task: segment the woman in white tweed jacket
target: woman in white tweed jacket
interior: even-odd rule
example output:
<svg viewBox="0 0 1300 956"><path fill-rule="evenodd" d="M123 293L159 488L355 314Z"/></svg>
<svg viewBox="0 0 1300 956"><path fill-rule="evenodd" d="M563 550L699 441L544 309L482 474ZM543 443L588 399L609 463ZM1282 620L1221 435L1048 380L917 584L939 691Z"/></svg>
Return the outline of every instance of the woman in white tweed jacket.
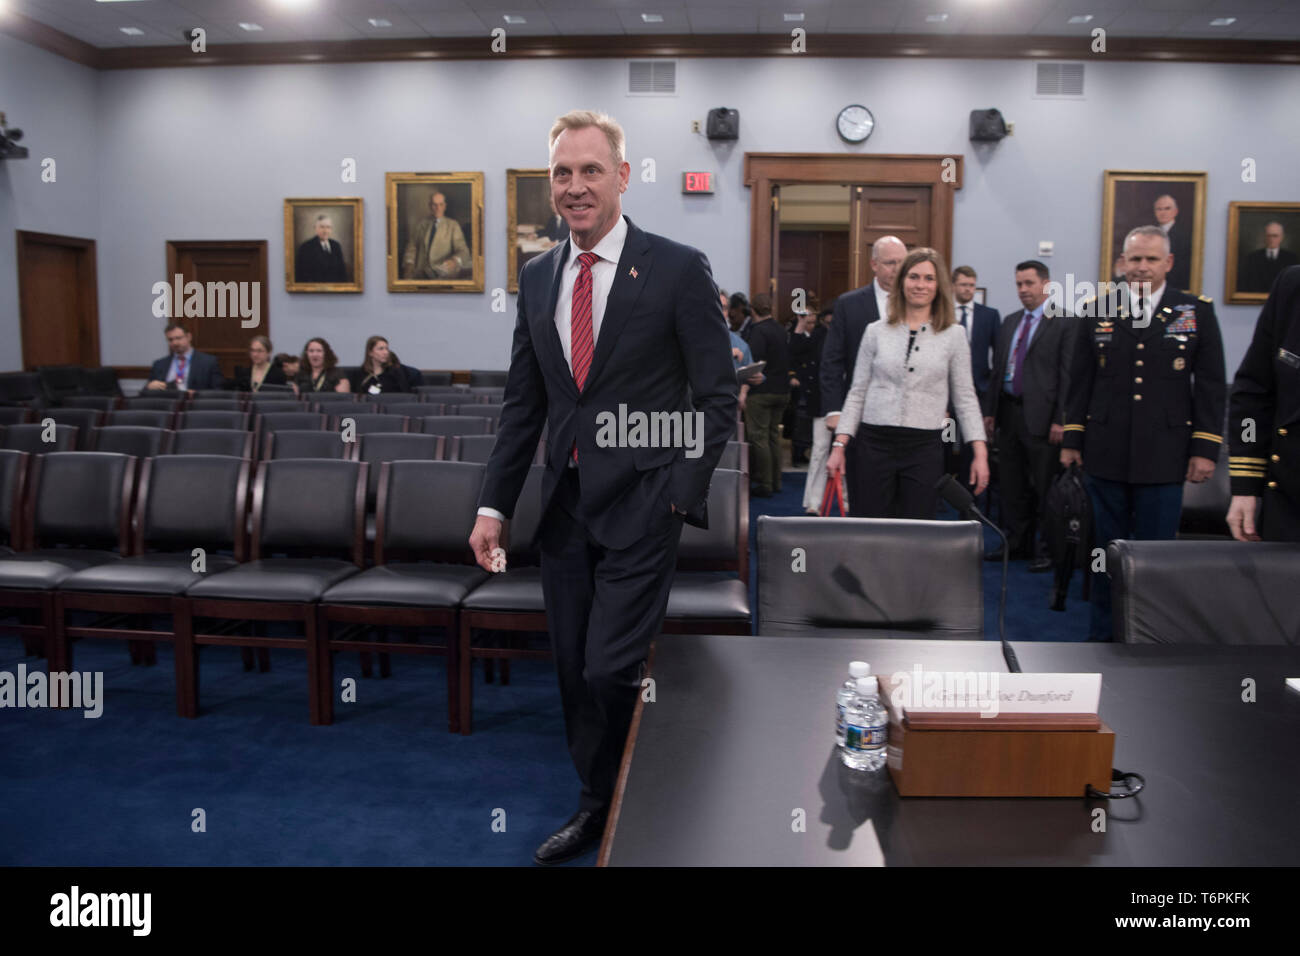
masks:
<svg viewBox="0 0 1300 956"><path fill-rule="evenodd" d="M843 406L827 470L833 477L844 472L846 448L851 447L859 487L867 499L855 512L867 517L934 519L937 500L936 485L944 470L944 425L950 403L954 410L964 438L972 444L973 456L970 477L976 495L986 488L989 476L985 430L972 378L969 344L965 330L955 322L948 268L934 249L917 248L905 257L888 300L888 319L868 324L857 355L853 381Z"/></svg>

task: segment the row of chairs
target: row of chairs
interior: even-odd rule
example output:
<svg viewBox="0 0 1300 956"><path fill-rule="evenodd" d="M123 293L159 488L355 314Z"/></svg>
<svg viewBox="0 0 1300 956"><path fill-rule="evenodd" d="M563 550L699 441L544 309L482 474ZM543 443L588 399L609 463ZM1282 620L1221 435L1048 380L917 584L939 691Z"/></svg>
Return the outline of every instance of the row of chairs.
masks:
<svg viewBox="0 0 1300 956"><path fill-rule="evenodd" d="M261 419L270 418L274 421L292 421L278 416L319 416L327 427L331 419L336 423L344 418L363 419L385 416L416 419L447 415L499 419L502 405L486 403L463 403L451 404L426 402L392 401L382 404L356 404L345 406L327 403L264 404L255 408L242 408L235 403L213 403L181 409L161 407L106 410L62 407L37 411L17 406L0 407L0 425L39 423L51 420L57 424L74 426L84 430L107 425L137 425L168 428L211 427L255 428ZM312 422L312 418L302 417L297 421Z"/></svg>
<svg viewBox="0 0 1300 956"><path fill-rule="evenodd" d="M36 456L0 451L0 525L13 536L14 549L0 557L0 610L36 616L5 627L42 642L51 672L71 669L70 638L98 638L174 644L178 714L198 716L198 647L213 645L297 649L307 654L309 716L313 725L332 721L333 652L438 655L448 658L448 730L469 734L472 720L472 660L536 657L547 653L520 645L484 646L474 638L483 630L529 632L546 630L537 547L543 465L532 465L513 518L505 527L511 569L492 576L478 569L466 547L485 466L467 462L395 460L380 464L372 565L367 567L364 529L369 468L365 462L310 459L260 462L216 456L162 456L140 462L129 455L71 451ZM718 470L709 489L710 530L684 528L665 631L749 634L748 569L748 478L743 472ZM375 628L443 629L442 642L366 639ZM295 621L303 636L269 636L262 632L267 621ZM133 622L134 615L170 617L170 630L149 630ZM67 620L72 610L103 615L87 624Z"/></svg>

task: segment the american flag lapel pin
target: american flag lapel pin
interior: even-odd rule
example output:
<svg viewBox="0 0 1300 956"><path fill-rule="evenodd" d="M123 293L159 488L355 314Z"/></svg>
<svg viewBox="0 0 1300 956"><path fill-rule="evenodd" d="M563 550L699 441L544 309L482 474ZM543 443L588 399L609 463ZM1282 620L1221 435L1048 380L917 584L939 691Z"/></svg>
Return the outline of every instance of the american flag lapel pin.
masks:
<svg viewBox="0 0 1300 956"><path fill-rule="evenodd" d="M635 267L631 267L629 273L632 278L636 278L638 275L637 271Z"/></svg>

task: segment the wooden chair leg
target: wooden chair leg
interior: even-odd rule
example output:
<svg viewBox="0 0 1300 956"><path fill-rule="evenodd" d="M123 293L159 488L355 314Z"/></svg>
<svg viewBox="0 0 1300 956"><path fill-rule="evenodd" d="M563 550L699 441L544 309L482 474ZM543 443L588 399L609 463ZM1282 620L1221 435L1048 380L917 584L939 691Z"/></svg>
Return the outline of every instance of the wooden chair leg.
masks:
<svg viewBox="0 0 1300 956"><path fill-rule="evenodd" d="M510 669L511 663L509 658L502 658L500 661L500 682L501 686L508 686L510 682ZM519 638L515 633L508 633L505 638L504 643L507 648L513 649L516 645Z"/></svg>
<svg viewBox="0 0 1300 956"><path fill-rule="evenodd" d="M389 653L378 653L380 673L381 678L387 678L391 677L391 662ZM388 642L390 638L391 629L386 626L379 628L378 634L381 642Z"/></svg>
<svg viewBox="0 0 1300 956"><path fill-rule="evenodd" d="M322 671L323 655L320 647L323 628L320 627L320 613L318 607L310 606L303 618L307 659L308 677L307 683L310 724L315 727L331 722L323 716L327 706L322 689Z"/></svg>
<svg viewBox="0 0 1300 956"><path fill-rule="evenodd" d="M252 671L254 668L254 652L252 647L241 647L241 655L244 672Z"/></svg>
<svg viewBox="0 0 1300 956"><path fill-rule="evenodd" d="M472 630L467 618L462 618L457 639L459 643L458 650L458 665L457 669L459 720L458 730L461 735L470 735L472 731L472 699L473 693L471 640Z"/></svg>
<svg viewBox="0 0 1300 956"><path fill-rule="evenodd" d="M484 682L490 684L494 682L495 676L495 658L483 658Z"/></svg>
<svg viewBox="0 0 1300 956"><path fill-rule="evenodd" d="M44 597L41 611L45 626L45 637L44 644L48 673L69 672L71 665L71 649L65 630L63 604L58 592L50 591Z"/></svg>
<svg viewBox="0 0 1300 956"><path fill-rule="evenodd" d="M454 616L452 622L445 630L445 638L447 646L447 654L445 659L447 678L448 716L448 729L450 733L460 733L460 693L459 689L460 671L460 647L458 618Z"/></svg>
<svg viewBox="0 0 1300 956"><path fill-rule="evenodd" d="M198 654L193 638L193 622L189 602L183 598L175 598L172 603L174 660L177 695L177 708L179 716L192 719L197 717L198 703Z"/></svg>
<svg viewBox="0 0 1300 956"><path fill-rule="evenodd" d="M143 642L134 640L128 641L128 647L131 664L137 667L142 661L142 655L141 646Z"/></svg>
<svg viewBox="0 0 1300 956"><path fill-rule="evenodd" d="M360 664L362 677L369 678L373 676L372 652L364 651L360 653ZM372 632L367 631L367 636Z"/></svg>
<svg viewBox="0 0 1300 956"><path fill-rule="evenodd" d="M260 647L256 649L257 653L258 671L262 673L270 672L271 668L269 650L271 649L264 647Z"/></svg>

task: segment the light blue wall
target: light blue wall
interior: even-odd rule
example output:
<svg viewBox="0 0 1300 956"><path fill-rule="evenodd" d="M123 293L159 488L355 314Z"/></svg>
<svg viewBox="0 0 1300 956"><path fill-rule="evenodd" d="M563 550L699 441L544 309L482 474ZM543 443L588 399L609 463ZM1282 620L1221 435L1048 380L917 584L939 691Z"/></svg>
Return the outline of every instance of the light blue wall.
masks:
<svg viewBox="0 0 1300 956"><path fill-rule="evenodd" d="M1293 104L1300 101L1300 71L1284 67L1088 62L1086 100L1063 102L1033 98L1031 61L780 59L679 61L677 97L626 97L626 61L610 60L317 65L109 72L97 75L2 38L22 55L0 57L0 90L15 88L31 70L49 87L19 108L3 104L29 131L33 151L68 156L67 199L42 197L35 167L9 164L6 206L17 204L20 227L87 234L87 199L97 197L103 359L110 364L141 364L163 351L159 321L150 314L151 285L164 277L166 239L268 239L270 260L270 330L278 348L298 348L309 335L324 334L348 363L373 331L387 335L404 359L425 367L505 367L514 312L491 312L491 289L506 286L505 168L546 165L546 132L554 115L577 106L608 110L625 125L633 174L624 209L639 225L704 248L720 286L747 287L749 194L742 182L744 151L841 152L832 122L840 106L859 101L873 109L878 127L862 151L965 155L965 186L956 196L954 258L976 266L993 306L1015 308L1011 266L1035 253L1039 239L1055 242L1052 272L1097 275L1103 169L1206 170L1209 174L1203 289L1221 301L1229 200L1300 200L1300 133ZM390 294L385 290L385 171L483 170L486 175L486 286L484 294ZM365 289L362 295L290 295L283 290L282 200L287 196L361 195L365 201ZM969 109L997 105L1016 126L1014 137L977 150L966 140ZM689 123L719 104L740 109L742 138L737 144L715 145L689 131ZM1230 375L1244 351L1258 310L1221 305ZM688 168L718 171L716 195L682 197L679 174ZM16 328L14 293L0 295L3 329ZM345 185L338 176L344 156L357 159L359 182ZM0 274L12 276L12 232L0 244ZM73 185L91 156L98 156L94 184ZM1241 161L1248 156L1257 162L1258 182L1241 182ZM657 182L639 180L645 158L656 160ZM6 343L5 365L16 365L16 344Z"/></svg>

